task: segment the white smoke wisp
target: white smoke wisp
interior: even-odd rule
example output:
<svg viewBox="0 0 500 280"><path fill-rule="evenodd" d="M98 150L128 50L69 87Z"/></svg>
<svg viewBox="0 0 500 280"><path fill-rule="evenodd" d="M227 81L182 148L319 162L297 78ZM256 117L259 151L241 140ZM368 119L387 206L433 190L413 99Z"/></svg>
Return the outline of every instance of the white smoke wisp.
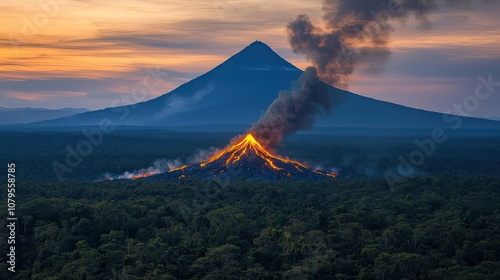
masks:
<svg viewBox="0 0 500 280"><path fill-rule="evenodd" d="M133 179L142 177L146 177L162 173L167 172L172 169L174 169L182 166L183 162L179 159L172 160L164 159L159 159L154 161L153 165L147 168L144 168L132 171L131 172L127 171L122 174L118 175L113 175L109 173L104 174L104 180L112 180L129 179Z"/></svg>
<svg viewBox="0 0 500 280"><path fill-rule="evenodd" d="M99 180L97 181L114 180L119 180L126 179L131 180L146 177L167 172L171 170L179 168L183 166L188 165L195 164L203 161L209 158L219 152L221 150L214 147L209 148L204 150L200 150L190 157L184 163L182 160L178 159L173 160L169 159L159 159L155 160L152 166L132 171L127 171L119 175L113 175L107 171L104 175L104 179Z"/></svg>
<svg viewBox="0 0 500 280"><path fill-rule="evenodd" d="M214 147L210 147L210 148L204 150L200 150L195 153L195 154L188 158L187 163L191 165L192 164L198 163L208 159L209 158L214 155L221 151L220 149Z"/></svg>

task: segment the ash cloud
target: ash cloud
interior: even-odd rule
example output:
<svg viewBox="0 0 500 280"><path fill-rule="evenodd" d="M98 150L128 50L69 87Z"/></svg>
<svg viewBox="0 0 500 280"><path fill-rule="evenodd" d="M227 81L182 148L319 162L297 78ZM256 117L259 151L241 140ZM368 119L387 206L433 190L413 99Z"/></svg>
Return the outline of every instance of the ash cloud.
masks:
<svg viewBox="0 0 500 280"><path fill-rule="evenodd" d="M316 26L307 15L299 15L287 24L287 33L290 45L295 53L303 55L317 68L318 76L323 80L337 87L347 88L350 76L358 66L362 65L373 71L380 71L391 54L389 46L390 36L394 29L392 23L396 21L403 21L412 16L419 20L421 29L428 29L432 26L428 19L428 15L444 8L459 9L471 9L473 1L466 0L349 0L323 0L323 14L324 28ZM499 2L496 0L484 0L478 2L487 3Z"/></svg>
<svg viewBox="0 0 500 280"><path fill-rule="evenodd" d="M412 16L419 20L421 29L429 29L431 24L426 16L443 8L471 9L473 1L467 0L323 0L323 19L325 23L323 28L315 25L307 15L299 15L288 23L286 27L289 42L294 52L305 56L314 66L307 69L299 79L300 86L290 92L283 90L255 125L249 131L265 145L272 148L277 146L285 135L312 128L315 120L318 115L329 112L337 102L320 83L319 79L339 88L347 88L350 76L359 65L372 72L378 72L382 70L385 63L391 54L389 46L390 36L394 29L392 25L393 21L403 21ZM483 0L482 3L493 3L499 0Z"/></svg>

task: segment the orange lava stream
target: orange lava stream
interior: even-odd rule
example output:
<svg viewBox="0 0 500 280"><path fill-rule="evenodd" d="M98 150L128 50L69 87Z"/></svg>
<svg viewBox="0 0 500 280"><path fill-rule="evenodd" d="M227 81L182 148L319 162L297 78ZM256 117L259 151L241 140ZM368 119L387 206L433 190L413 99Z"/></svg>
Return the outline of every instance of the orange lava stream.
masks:
<svg viewBox="0 0 500 280"><path fill-rule="evenodd" d="M310 168L308 166L299 162L288 159L282 158L274 155L269 152L254 138L252 134L247 134L239 143L233 144L229 146L219 153L215 155L200 163L200 166L203 167L212 162L217 160L225 155L229 155L225 163L226 166L230 165L240 160L244 155L248 155L248 151L252 151L258 156L265 160L270 167L277 170L281 170L283 168L278 167L274 161L280 161L285 163L292 164L300 171L301 171L300 167L306 169Z"/></svg>
<svg viewBox="0 0 500 280"><path fill-rule="evenodd" d="M264 160L266 165L276 170L283 170L283 168L279 167L279 163L292 164L297 170L301 172L305 169L311 169L308 165L289 159L280 157L269 152L255 139L253 135L249 133L238 142L231 144L218 153L199 163L200 167L203 168L209 164L222 158L225 158L224 166L228 166L234 164L246 156L248 158L252 151L257 157L259 157ZM311 170L315 173L336 178L336 173L329 173L318 170ZM183 165L183 166L169 170L168 172L183 171L190 165ZM185 178L185 175L181 174L178 179ZM290 177L290 173L284 174ZM140 176L144 178L148 176Z"/></svg>
<svg viewBox="0 0 500 280"><path fill-rule="evenodd" d="M183 166L176 168L171 169L167 172L172 172L176 171L183 170L189 166L187 165L183 165Z"/></svg>
<svg viewBox="0 0 500 280"><path fill-rule="evenodd" d="M146 173L142 174L139 174L134 176L129 179L131 180L135 180L137 179L149 177L156 174L157 173Z"/></svg>
<svg viewBox="0 0 500 280"><path fill-rule="evenodd" d="M226 166L232 165L242 159L244 156L249 157L252 153L264 160L266 165L276 170L283 170L283 168L279 167L279 163L291 164L300 172L306 169L311 169L308 165L290 159L284 158L274 155L268 151L249 133L238 142L230 145L220 152L199 163L201 168L202 168L215 161L224 157L226 157L224 164ZM146 172L148 173L139 174L129 178L132 180L149 177L156 174L155 172ZM315 173L331 177L336 177L336 173L329 173L318 170L311 170ZM190 166L188 165L184 165L177 168L170 169L168 172L183 171ZM180 174L178 178L180 179L188 177L184 174ZM288 171L285 175L291 178L291 175ZM113 178L109 178L105 180L113 180ZM222 169L220 173L224 172Z"/></svg>
<svg viewBox="0 0 500 280"><path fill-rule="evenodd" d="M313 172L318 174L327 176L335 178L338 176L334 173L329 173L316 170L313 170Z"/></svg>

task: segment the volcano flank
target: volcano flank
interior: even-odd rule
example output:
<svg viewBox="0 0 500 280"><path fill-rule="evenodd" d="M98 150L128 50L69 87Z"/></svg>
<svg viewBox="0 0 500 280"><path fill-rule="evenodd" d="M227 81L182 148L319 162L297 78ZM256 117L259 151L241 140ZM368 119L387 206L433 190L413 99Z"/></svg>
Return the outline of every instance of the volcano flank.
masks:
<svg viewBox="0 0 500 280"><path fill-rule="evenodd" d="M229 177L249 179L268 180L276 180L288 178L301 179L309 179L316 180L336 177L336 174L312 169L307 165L300 162L276 155L269 151L256 140L252 134L247 134L238 138L225 148L207 159L195 164L182 166L165 173L152 176L156 178L169 178L174 179L195 178L204 179L220 177Z"/></svg>

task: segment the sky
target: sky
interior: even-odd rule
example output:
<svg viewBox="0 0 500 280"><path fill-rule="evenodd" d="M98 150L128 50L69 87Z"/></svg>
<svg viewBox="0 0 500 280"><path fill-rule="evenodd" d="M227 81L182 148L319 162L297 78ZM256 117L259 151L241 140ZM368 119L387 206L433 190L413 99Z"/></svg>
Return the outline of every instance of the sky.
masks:
<svg viewBox="0 0 500 280"><path fill-rule="evenodd" d="M322 0L204 0L200 1L138 0L107 1L99 0L28 0L12 1L0 0L2 15L0 19L0 107L39 107L55 109L67 107L97 109L143 101L125 98L153 72L161 74L161 79L140 96L144 101L166 93L213 68L257 39L263 41L281 56L301 69L305 69L310 64L304 58L291 52L284 26L298 14L308 14L317 24L322 22ZM378 73L357 70L352 77L348 90L358 94L411 107L440 112L444 112L471 99L478 85L480 76L500 83L500 32L498 17L500 5L497 1L467 10L444 10L429 17L432 28L423 30L418 20L410 18L403 22L395 22L390 46L393 53L383 71ZM470 113L474 116L500 118L500 87Z"/></svg>

